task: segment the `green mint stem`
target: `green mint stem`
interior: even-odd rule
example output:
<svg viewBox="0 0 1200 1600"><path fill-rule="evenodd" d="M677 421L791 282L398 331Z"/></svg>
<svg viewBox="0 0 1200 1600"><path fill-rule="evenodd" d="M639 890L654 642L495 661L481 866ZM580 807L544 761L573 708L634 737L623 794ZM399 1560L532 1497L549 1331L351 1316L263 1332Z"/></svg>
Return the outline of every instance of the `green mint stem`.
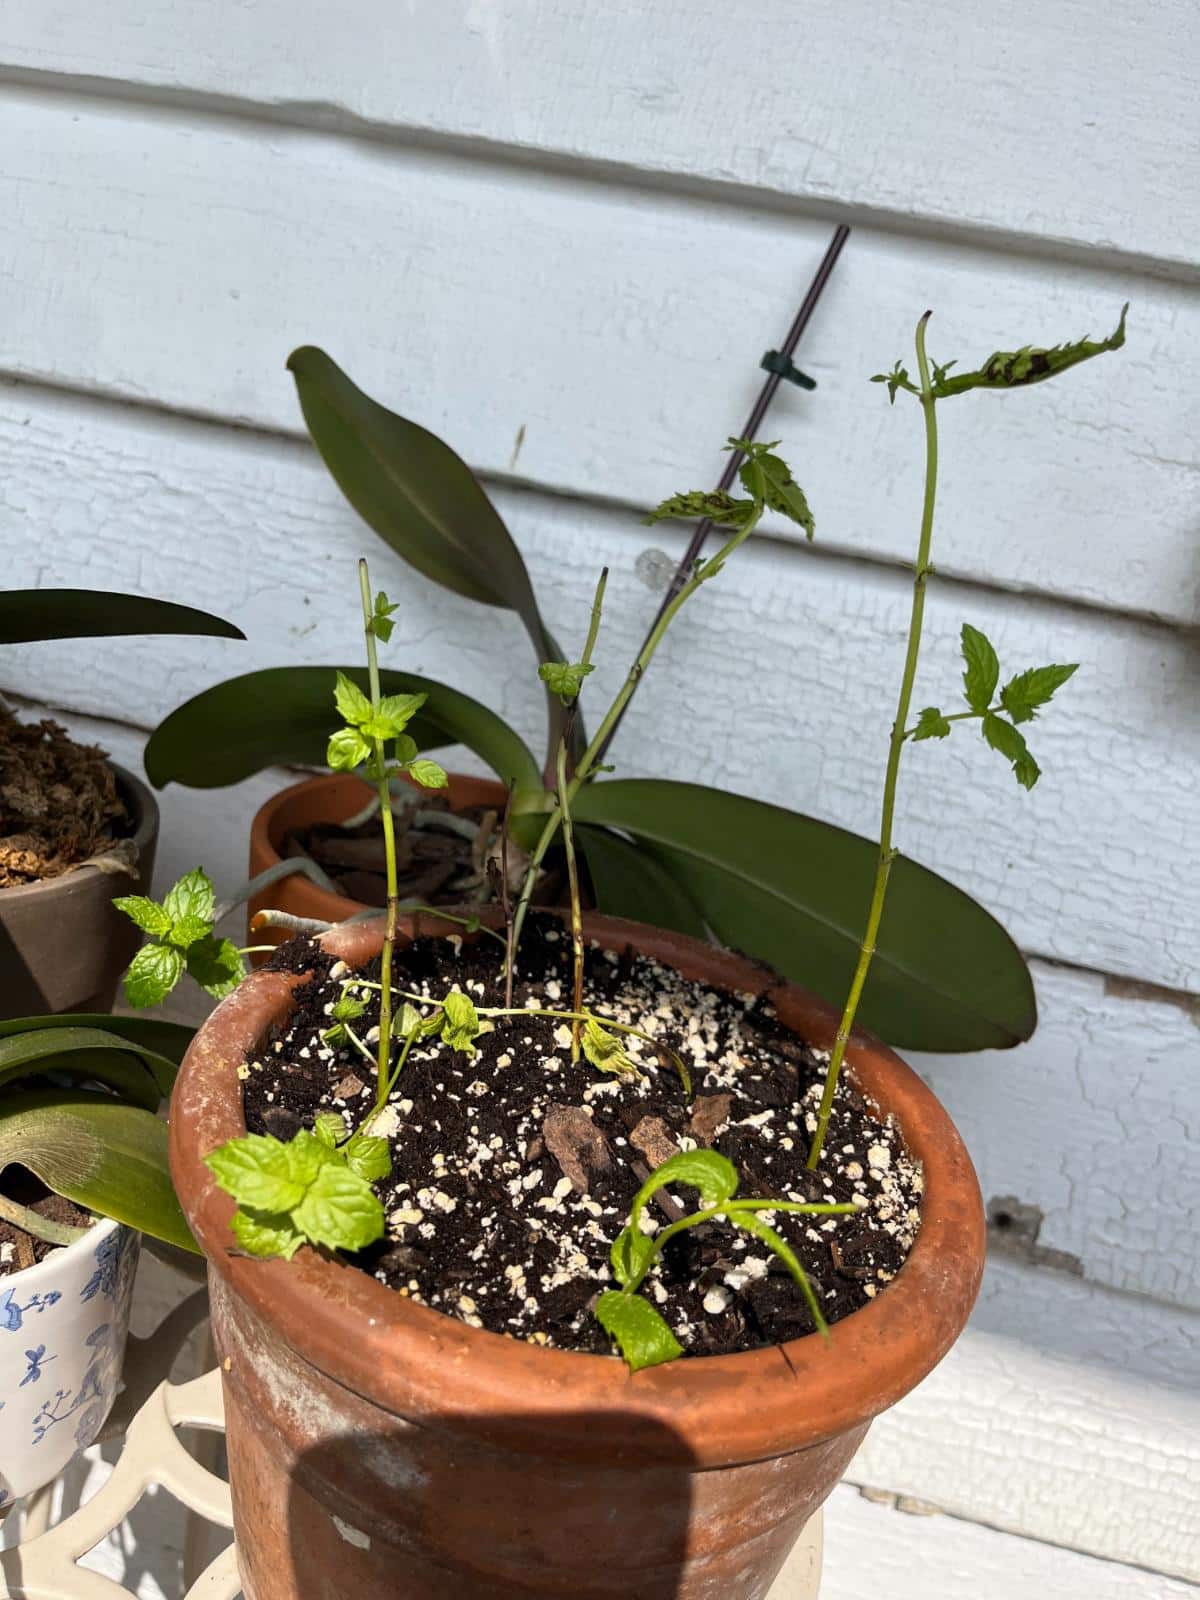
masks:
<svg viewBox="0 0 1200 1600"><path fill-rule="evenodd" d="M719 1205L701 1210L677 1220L653 1236L654 1250L640 1273L623 1287L623 1292L631 1296L638 1291L650 1269L669 1241L680 1233L703 1223L720 1218L727 1212L785 1211L813 1215L833 1215L855 1213L859 1208L851 1204L793 1202L758 1199L724 1202Z"/></svg>
<svg viewBox="0 0 1200 1600"><path fill-rule="evenodd" d="M920 379L920 402L924 416L926 445L925 488L917 559L915 564L908 642L895 719L892 727L883 796L878 859L871 903L865 933L826 1075L816 1129L806 1166L811 1170L819 1164L849 1038L874 955L894 854L891 841L898 776L918 662L936 497L938 454L936 412L925 345L925 334L930 312L926 312L917 325L915 342Z"/></svg>
<svg viewBox="0 0 1200 1600"><path fill-rule="evenodd" d="M584 946L577 860L574 845L574 834L569 801L566 768L567 745L564 737L559 743L556 767L558 800L568 872L573 958L573 1006L578 1014L583 1009ZM580 1040L582 1024L577 1016L571 1023L571 1060L578 1063L581 1052Z"/></svg>
<svg viewBox="0 0 1200 1600"><path fill-rule="evenodd" d="M566 791L569 806L586 780L658 648L670 624L683 606L753 532L764 511L760 501L753 517L730 538L722 548L702 564L687 583L664 610L648 636L626 679L584 753ZM540 866L560 824L561 812L555 809L548 817L532 853L514 918L512 948L515 954Z"/></svg>
<svg viewBox="0 0 1200 1600"><path fill-rule="evenodd" d="M385 849L387 904L386 932L381 961L381 988L376 1101L376 1109L382 1109L388 1094L392 1014L391 975L398 920L398 878L395 835L383 741L377 738L371 740ZM375 636L372 629L374 611L367 561L360 558L359 573L372 709L377 711L382 697Z"/></svg>
<svg viewBox="0 0 1200 1600"><path fill-rule="evenodd" d="M69 1246L84 1235L89 1229L53 1221L16 1202L0 1195L0 1218L17 1227L43 1242L58 1246Z"/></svg>

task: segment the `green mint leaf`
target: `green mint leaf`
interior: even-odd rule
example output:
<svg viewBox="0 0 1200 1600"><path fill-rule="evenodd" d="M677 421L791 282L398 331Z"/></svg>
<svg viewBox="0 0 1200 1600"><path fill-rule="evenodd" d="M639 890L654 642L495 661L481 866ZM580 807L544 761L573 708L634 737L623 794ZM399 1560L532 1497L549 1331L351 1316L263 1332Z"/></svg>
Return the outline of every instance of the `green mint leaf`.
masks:
<svg viewBox="0 0 1200 1600"><path fill-rule="evenodd" d="M303 1198L305 1183L294 1178L288 1153L289 1147L271 1136L248 1134L227 1141L207 1156L205 1162L220 1188L242 1205L257 1211L288 1213Z"/></svg>
<svg viewBox="0 0 1200 1600"><path fill-rule="evenodd" d="M314 1136L330 1150L336 1149L346 1138L346 1127L344 1117L338 1112L322 1112L315 1117L312 1131Z"/></svg>
<svg viewBox="0 0 1200 1600"><path fill-rule="evenodd" d="M316 1174L299 1203L290 1208L294 1224L309 1242L330 1249L358 1251L381 1237L385 1230L383 1206L367 1181L342 1162L335 1160L323 1166Z"/></svg>
<svg viewBox="0 0 1200 1600"><path fill-rule="evenodd" d="M581 1031L581 1044L584 1055L590 1064L598 1070L621 1076L638 1076L638 1068L629 1057L617 1036L607 1031L595 1017L589 1017Z"/></svg>
<svg viewBox="0 0 1200 1600"><path fill-rule="evenodd" d="M367 626L367 631L385 643L390 641L395 625L391 619L399 608L397 603L389 603L385 592L379 591L375 597L373 614Z"/></svg>
<svg viewBox="0 0 1200 1600"><path fill-rule="evenodd" d="M600 1296L595 1309L597 1319L617 1344L630 1370L634 1372L676 1359L682 1355L682 1347L660 1313L647 1301L637 1296L618 1291L607 1291Z"/></svg>
<svg viewBox="0 0 1200 1600"><path fill-rule="evenodd" d="M705 517L718 525L743 526L758 514L758 508L754 500L737 499L724 491L691 491L672 496L659 504L644 520L650 524L669 519L693 520Z"/></svg>
<svg viewBox="0 0 1200 1600"><path fill-rule="evenodd" d="M130 1005L139 1009L161 1003L177 984L184 973L184 957L179 950L164 944L154 943L143 946L135 955L124 977L124 992Z"/></svg>
<svg viewBox="0 0 1200 1600"><path fill-rule="evenodd" d="M1028 721L1035 717L1039 708L1050 702L1055 692L1070 679L1077 669L1078 664L1053 664L1028 670L1015 676L1001 689L1000 702L1015 724Z"/></svg>
<svg viewBox="0 0 1200 1600"><path fill-rule="evenodd" d="M942 376L934 379L933 392L936 398L943 398L977 388L1004 389L1025 386L1046 380L1073 366L1100 354L1120 349L1125 341L1126 316L1129 308L1127 303L1122 310L1117 327L1108 338L1097 341L1085 337L1073 343L1046 348L1025 346L1015 352L996 352L977 370L951 378L945 376L949 367L941 369Z"/></svg>
<svg viewBox="0 0 1200 1600"><path fill-rule="evenodd" d="M469 997L459 991L452 991L444 997L442 1017L442 1038L456 1051L472 1057L477 1053L474 1042L483 1030L475 1006Z"/></svg>
<svg viewBox="0 0 1200 1600"><path fill-rule="evenodd" d="M984 634L965 622L961 632L961 644L965 667L963 681L965 698L972 711L985 712L989 709L999 679L999 664L995 650Z"/></svg>
<svg viewBox="0 0 1200 1600"><path fill-rule="evenodd" d="M168 938L168 942L185 951L194 944L209 937L212 932L212 922L196 916L188 915L179 919L172 924Z"/></svg>
<svg viewBox="0 0 1200 1600"><path fill-rule="evenodd" d="M368 1007L366 1001L344 991L334 1003L331 1014L336 1021L343 1022L354 1020L362 1016Z"/></svg>
<svg viewBox="0 0 1200 1600"><path fill-rule="evenodd" d="M339 713L347 724L356 727L361 725L370 717L372 709L370 699L344 672L337 671L334 698Z"/></svg>
<svg viewBox="0 0 1200 1600"><path fill-rule="evenodd" d="M172 925L171 915L165 908L146 896L135 895L114 898L113 905L132 920L143 931L157 938L165 937Z"/></svg>
<svg viewBox="0 0 1200 1600"><path fill-rule="evenodd" d="M219 999L233 992L245 975L244 961L240 952L231 940L208 936L190 945L186 952L186 964L189 975L210 995Z"/></svg>
<svg viewBox="0 0 1200 1600"><path fill-rule="evenodd" d="M238 1209L232 1220L232 1230L239 1246L246 1254L258 1257L282 1257L290 1260L304 1242L303 1236L295 1227L287 1213L275 1213Z"/></svg>
<svg viewBox="0 0 1200 1600"><path fill-rule="evenodd" d="M870 381L874 383L885 383L888 387L890 405L894 405L897 391L901 389L915 394L919 392L912 383L906 369L898 358L893 369L890 373L882 373L873 376Z"/></svg>
<svg viewBox="0 0 1200 1600"><path fill-rule="evenodd" d="M388 1142L385 1138L373 1136L362 1132L355 1132L343 1147L341 1153L351 1171L369 1183L388 1177L393 1167Z"/></svg>
<svg viewBox="0 0 1200 1600"><path fill-rule="evenodd" d="M212 883L202 868L197 868L181 877L164 896L163 907L173 924L188 918L196 918L211 925L215 906L215 895Z"/></svg>
<svg viewBox="0 0 1200 1600"><path fill-rule="evenodd" d="M386 742L399 736L427 699L427 695L422 693L384 696L380 702L378 708L372 709L357 724L365 738Z"/></svg>
<svg viewBox="0 0 1200 1600"><path fill-rule="evenodd" d="M1029 751L1023 736L1013 724L990 712L983 718L982 733L988 744L1010 760L1018 782L1028 790L1032 789L1040 776L1040 769Z"/></svg>
<svg viewBox="0 0 1200 1600"><path fill-rule="evenodd" d="M332 771L353 771L365 762L371 754L371 748L360 732L355 728L346 727L337 731L329 739L326 756L326 764Z"/></svg>
<svg viewBox="0 0 1200 1600"><path fill-rule="evenodd" d="M921 712L912 734L914 741L932 738L944 738L951 733L951 724L942 712L937 707L925 707Z"/></svg>
<svg viewBox="0 0 1200 1600"><path fill-rule="evenodd" d="M636 1229L642 1211L654 1194L670 1184L681 1183L698 1190L703 1208L719 1206L736 1194L739 1179L736 1169L727 1158L710 1148L680 1153L667 1159L652 1172L634 1199L630 1214L630 1224Z"/></svg>
<svg viewBox="0 0 1200 1600"><path fill-rule="evenodd" d="M434 761L426 759L419 759L411 763L408 768L410 776L423 787L429 789L444 788L448 786L448 776L444 769Z"/></svg>
<svg viewBox="0 0 1200 1600"><path fill-rule="evenodd" d="M394 1015L392 1025L392 1033L394 1037L404 1039L422 1029L423 1019L416 1007L406 1001L402 1006L399 1012Z"/></svg>
<svg viewBox="0 0 1200 1600"><path fill-rule="evenodd" d="M785 1240L763 1220L753 1213L740 1212L729 1213L729 1220L742 1230L751 1234L766 1244L785 1265L802 1290L814 1319L817 1330L823 1335L828 1333L827 1323L808 1277L795 1254ZM764 1202L764 1209L770 1209L769 1202Z"/></svg>
<svg viewBox="0 0 1200 1600"><path fill-rule="evenodd" d="M621 1286L638 1285L656 1254L656 1246L653 1237L642 1233L639 1227L626 1225L614 1241L610 1251L610 1261L614 1275Z"/></svg>
<svg viewBox="0 0 1200 1600"><path fill-rule="evenodd" d="M332 1152L322 1139L310 1130L301 1129L284 1146L288 1174L294 1181L306 1187L313 1183L322 1169L337 1158L336 1152Z"/></svg>
<svg viewBox="0 0 1200 1600"><path fill-rule="evenodd" d="M538 669L539 677L564 704L570 704L579 697L583 679L594 670L594 666L589 663L543 662Z"/></svg>
<svg viewBox="0 0 1200 1600"><path fill-rule="evenodd" d="M787 464L768 447L760 447L748 456L739 469L739 476L744 486L754 499L770 509L783 514L803 529L810 542L814 535L814 521L804 493L795 481ZM742 449L747 441L735 441L735 446Z"/></svg>
<svg viewBox="0 0 1200 1600"><path fill-rule="evenodd" d="M415 740L409 735L404 732L396 736L394 749L396 761L403 767L408 765L415 760L418 754L418 747Z"/></svg>

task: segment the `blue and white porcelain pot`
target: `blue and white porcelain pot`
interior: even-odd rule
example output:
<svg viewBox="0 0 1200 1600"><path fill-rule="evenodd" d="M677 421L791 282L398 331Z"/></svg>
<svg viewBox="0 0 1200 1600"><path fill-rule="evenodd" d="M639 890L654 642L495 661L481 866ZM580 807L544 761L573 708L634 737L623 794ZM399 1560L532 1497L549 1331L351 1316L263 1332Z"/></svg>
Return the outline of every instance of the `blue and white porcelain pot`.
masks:
<svg viewBox="0 0 1200 1600"><path fill-rule="evenodd" d="M78 1451L94 1441L106 1419L119 1385L141 1235L110 1220L102 1220L72 1245L51 1251L41 1262L0 1279L0 1510L54 1479Z"/></svg>

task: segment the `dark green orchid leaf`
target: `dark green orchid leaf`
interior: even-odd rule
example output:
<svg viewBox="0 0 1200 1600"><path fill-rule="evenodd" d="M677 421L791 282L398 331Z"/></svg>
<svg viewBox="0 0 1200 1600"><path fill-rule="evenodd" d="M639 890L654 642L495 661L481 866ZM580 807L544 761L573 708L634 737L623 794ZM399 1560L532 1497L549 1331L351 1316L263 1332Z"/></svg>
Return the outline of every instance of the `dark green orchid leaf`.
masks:
<svg viewBox="0 0 1200 1600"><path fill-rule="evenodd" d="M174 1193L168 1168L166 1123L148 1111L100 1095L34 1092L6 1095L0 1102L0 1172L15 1162L35 1173L50 1189L84 1207L189 1251L198 1250Z"/></svg>
<svg viewBox="0 0 1200 1600"><path fill-rule="evenodd" d="M339 722L333 690L339 670L364 691L369 682L364 668L327 666L270 668L228 680L200 693L170 714L155 730L145 748L145 770L156 788L173 781L205 789L235 783L273 764L324 766L329 737ZM422 693L428 698L406 728L421 750L462 743L484 759L501 780L518 790L542 790L537 764L523 741L502 719L475 700L443 684L411 674L383 670L380 678L384 695Z"/></svg>
<svg viewBox="0 0 1200 1600"><path fill-rule="evenodd" d="M770 963L785 975L840 1007L848 989L870 900L877 848L873 842L824 822L751 799L696 785L656 780L617 780L584 785L573 804L577 820L619 828L656 856L679 882L720 941ZM1036 1024L1036 1005L1029 971L1011 938L992 916L952 884L906 858L896 857L872 972L859 1011L859 1022L892 1044L911 1049L960 1052L1012 1046L1030 1036Z"/></svg>
<svg viewBox="0 0 1200 1600"><path fill-rule="evenodd" d="M176 1063L152 1050L127 1042L116 1033L96 1028L65 1026L33 1030L0 1038L0 1085L39 1074L53 1072L79 1079L96 1079L121 1097L152 1112L170 1092L177 1069Z"/></svg>
<svg viewBox="0 0 1200 1600"><path fill-rule="evenodd" d="M653 854L609 829L585 826L575 828L590 874L596 907L600 912L706 939L706 924L681 883Z"/></svg>
<svg viewBox="0 0 1200 1600"><path fill-rule="evenodd" d="M294 351L288 360L308 430L329 471L354 509L397 553L432 580L464 597L517 612L530 636L538 662L566 659L543 623L527 568L506 526L470 468L443 440L419 425L385 408L361 391L324 351L307 345ZM552 752L566 724L566 708L548 692ZM577 756L587 744L578 716L572 741Z"/></svg>
<svg viewBox="0 0 1200 1600"><path fill-rule="evenodd" d="M173 1071L181 1061L194 1036L194 1030L190 1027L156 1018L113 1015L108 1013L71 1012L0 1020L0 1041L19 1034L65 1028L101 1029L120 1040L154 1056L165 1058Z"/></svg>
<svg viewBox="0 0 1200 1600"><path fill-rule="evenodd" d="M0 590L0 644L69 638L161 634L194 635L245 639L238 627L207 612L166 601L123 593L68 589Z"/></svg>

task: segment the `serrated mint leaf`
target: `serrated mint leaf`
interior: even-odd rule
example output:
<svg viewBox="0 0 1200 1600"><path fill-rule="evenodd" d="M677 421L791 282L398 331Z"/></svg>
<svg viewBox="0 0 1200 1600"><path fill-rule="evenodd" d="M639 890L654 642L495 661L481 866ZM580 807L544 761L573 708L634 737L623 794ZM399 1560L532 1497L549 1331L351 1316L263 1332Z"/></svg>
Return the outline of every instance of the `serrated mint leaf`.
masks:
<svg viewBox="0 0 1200 1600"><path fill-rule="evenodd" d="M691 491L675 495L663 501L647 516L646 521L651 524L668 519L692 520L705 517L718 525L743 526L757 515L756 501L736 498L723 491Z"/></svg>
<svg viewBox="0 0 1200 1600"><path fill-rule="evenodd" d="M368 1182L378 1181L388 1176L393 1168L387 1139L358 1131L354 1133L342 1148L340 1153L352 1172Z"/></svg>
<svg viewBox="0 0 1200 1600"><path fill-rule="evenodd" d="M329 738L326 755L326 763L332 771L353 771L365 762L371 753L371 748L358 729L346 727L337 731Z"/></svg>
<svg viewBox="0 0 1200 1600"><path fill-rule="evenodd" d="M188 915L176 920L171 926L168 942L183 950L210 936L212 929L212 921L193 915Z"/></svg>
<svg viewBox="0 0 1200 1600"><path fill-rule="evenodd" d="M385 1223L382 1204L365 1180L341 1161L334 1160L323 1166L308 1187L301 1201L290 1210L294 1224L309 1242L328 1248L353 1252L362 1249L383 1235Z"/></svg>
<svg viewBox="0 0 1200 1600"><path fill-rule="evenodd" d="M1128 302L1122 309L1117 327L1108 338L1097 341L1085 337L1073 343L1045 348L1026 346L1011 352L996 352L977 370L950 378L945 375L949 368L942 369L942 375L932 387L936 398L943 398L975 388L1004 389L1023 386L1043 381L1079 363L1102 353L1119 349L1124 345Z"/></svg>
<svg viewBox="0 0 1200 1600"><path fill-rule="evenodd" d="M330 1150L336 1149L339 1144L346 1139L346 1127L344 1117L338 1112L322 1112L315 1117L312 1131L314 1136Z"/></svg>
<svg viewBox="0 0 1200 1600"><path fill-rule="evenodd" d="M245 1253L257 1257L281 1257L290 1260L305 1240L286 1214L248 1211L239 1208L232 1220L232 1230L239 1246Z"/></svg>
<svg viewBox="0 0 1200 1600"><path fill-rule="evenodd" d="M653 1171L636 1196L630 1214L632 1225L636 1226L640 1214L651 1197L662 1188L674 1183L682 1183L698 1190L703 1208L719 1206L736 1194L739 1179L736 1169L728 1159L714 1150L703 1149L680 1153L667 1159Z"/></svg>
<svg viewBox="0 0 1200 1600"><path fill-rule="evenodd" d="M396 760L401 766L405 766L415 760L418 754L418 747L415 740L409 734L403 733L396 736L394 750Z"/></svg>
<svg viewBox="0 0 1200 1600"><path fill-rule="evenodd" d="M1023 736L1015 726L994 713L983 717L982 728L983 735L988 744L1010 760L1019 783L1027 789L1032 789L1040 776L1040 769L1029 751Z"/></svg>
<svg viewBox="0 0 1200 1600"><path fill-rule="evenodd" d="M539 677L566 705L579 697L584 677L595 669L591 663L543 662L538 669Z"/></svg>
<svg viewBox="0 0 1200 1600"><path fill-rule="evenodd" d="M477 1053L474 1042L481 1032L482 1028L475 1006L469 997L459 991L451 991L444 997L443 1004L442 1037L454 1050L472 1057Z"/></svg>
<svg viewBox="0 0 1200 1600"><path fill-rule="evenodd" d="M448 786L448 776L444 769L434 761L427 759L419 759L412 762L408 768L410 776L423 787L429 789L443 788Z"/></svg>
<svg viewBox="0 0 1200 1600"><path fill-rule="evenodd" d="M212 883L202 868L197 868L183 875L164 896L163 907L173 924L188 918L195 918L211 924L215 905L215 896Z"/></svg>
<svg viewBox="0 0 1200 1600"><path fill-rule="evenodd" d="M1077 669L1079 663L1069 664L1053 664L1028 670L1012 678L1001 690L1001 703L1015 724L1034 719L1039 708L1050 702L1057 689L1067 682Z"/></svg>
<svg viewBox="0 0 1200 1600"><path fill-rule="evenodd" d="M951 724L943 713L936 707L925 707L921 712L912 735L914 741L932 738L944 738L951 733Z"/></svg>
<svg viewBox="0 0 1200 1600"><path fill-rule="evenodd" d="M610 1262L617 1281L623 1286L639 1284L654 1257L656 1249L653 1237L643 1234L639 1227L627 1225L616 1237L610 1251Z"/></svg>
<svg viewBox="0 0 1200 1600"><path fill-rule="evenodd" d="M347 724L357 727L364 723L371 714L372 707L369 697L343 672L337 671L334 698L339 713Z"/></svg>
<svg viewBox="0 0 1200 1600"><path fill-rule="evenodd" d="M809 541L814 537L814 521L804 493L795 481L787 464L767 447L756 449L739 467L739 477L750 494L770 509L781 513L803 528ZM737 441L740 448L746 441Z"/></svg>
<svg viewBox="0 0 1200 1600"><path fill-rule="evenodd" d="M368 624L367 631L385 643L391 639L395 624L391 619L398 608L398 604L389 603L385 592L379 591L375 597L373 614Z"/></svg>
<svg viewBox="0 0 1200 1600"><path fill-rule="evenodd" d="M911 382L907 371L898 358L893 369L890 373L883 373L872 376L870 382L887 384L890 404L894 404L896 393L902 388L910 392L917 393L915 387Z"/></svg>
<svg viewBox="0 0 1200 1600"><path fill-rule="evenodd" d="M257 1211L288 1212L303 1198L305 1183L294 1178L290 1164L287 1145L269 1135L248 1134L227 1141L207 1156L205 1162L220 1188L242 1205Z"/></svg>
<svg viewBox="0 0 1200 1600"><path fill-rule="evenodd" d="M581 1031L581 1045L585 1057L591 1065L601 1071L618 1075L637 1075L638 1070L635 1064L629 1057L617 1036L607 1031L595 1017L589 1017Z"/></svg>
<svg viewBox="0 0 1200 1600"><path fill-rule="evenodd" d="M161 1003L177 984L184 973L184 957L180 950L164 944L154 943L143 946L135 955L124 977L124 992L131 1006L139 1009Z"/></svg>
<svg viewBox="0 0 1200 1600"><path fill-rule="evenodd" d="M211 996L220 999L233 992L245 975L243 956L231 940L209 936L190 945L186 952L186 966L190 975Z"/></svg>
<svg viewBox="0 0 1200 1600"><path fill-rule="evenodd" d="M999 664L995 650L984 634L965 622L960 636L965 668L963 680L965 698L971 709L977 712L986 712L990 706L999 679Z"/></svg>
<svg viewBox="0 0 1200 1600"><path fill-rule="evenodd" d="M143 931L155 937L164 937L170 930L172 923L170 913L162 906L143 895L117 897L113 901L114 906L133 921Z"/></svg>
<svg viewBox="0 0 1200 1600"><path fill-rule="evenodd" d="M397 737L426 702L427 693L413 693L382 696L376 716L387 725L390 731L380 737L389 738Z"/></svg>
<svg viewBox="0 0 1200 1600"><path fill-rule="evenodd" d="M682 1347L658 1311L648 1302L638 1296L616 1291L607 1291L600 1296L595 1309L597 1319L617 1344L630 1370L634 1372L676 1359L683 1354Z"/></svg>

